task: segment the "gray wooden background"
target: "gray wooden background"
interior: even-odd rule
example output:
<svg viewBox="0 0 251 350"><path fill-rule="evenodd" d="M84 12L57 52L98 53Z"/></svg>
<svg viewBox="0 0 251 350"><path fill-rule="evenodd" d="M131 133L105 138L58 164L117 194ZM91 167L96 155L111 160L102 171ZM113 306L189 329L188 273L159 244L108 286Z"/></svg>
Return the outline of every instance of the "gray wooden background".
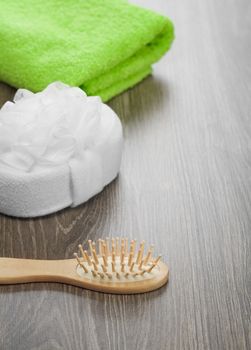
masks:
<svg viewBox="0 0 251 350"><path fill-rule="evenodd" d="M145 295L129 296L106 295L58 284L36 284L0 287L0 350L106 349L145 350L187 349L238 350L251 349L251 291L250 226L251 204L250 167L251 19L251 2L247 0L212 0L208 1L194 0L137 0L139 4L155 9L171 17L176 25L176 40L170 53L157 64L153 75L131 90L113 99L109 104L120 116L124 126L125 142L123 161L119 178L93 199L78 208L65 210L50 216L33 220L23 220L0 216L0 256L35 258L70 258L79 243L84 243L89 239L117 235L146 240L155 244L158 251L163 254L170 268L170 281L167 287ZM13 95L13 90L2 83L0 88L1 104Z"/></svg>

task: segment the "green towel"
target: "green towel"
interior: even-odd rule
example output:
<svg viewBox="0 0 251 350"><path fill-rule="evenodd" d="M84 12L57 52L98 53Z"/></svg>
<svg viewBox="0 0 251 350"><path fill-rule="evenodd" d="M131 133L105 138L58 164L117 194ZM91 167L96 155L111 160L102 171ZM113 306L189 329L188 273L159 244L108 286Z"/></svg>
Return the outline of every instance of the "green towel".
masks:
<svg viewBox="0 0 251 350"><path fill-rule="evenodd" d="M90 95L99 95L105 101L134 85L151 73L151 65L159 59L170 47L174 37L173 25L169 19L146 9L130 4L125 0L0 0L0 80L18 88L26 88L35 92L40 91L53 81L61 81L67 84L83 88Z"/></svg>

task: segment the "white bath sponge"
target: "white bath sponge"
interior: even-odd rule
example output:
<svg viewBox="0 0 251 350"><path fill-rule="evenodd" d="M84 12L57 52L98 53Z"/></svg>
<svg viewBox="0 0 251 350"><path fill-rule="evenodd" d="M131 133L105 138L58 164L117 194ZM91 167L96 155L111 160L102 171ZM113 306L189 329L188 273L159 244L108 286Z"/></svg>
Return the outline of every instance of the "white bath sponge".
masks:
<svg viewBox="0 0 251 350"><path fill-rule="evenodd" d="M100 191L117 176L120 165L122 150L122 127L119 119L114 112L97 97L87 97L83 90L76 87L71 87L59 82L51 83L44 91L34 94L26 89L19 89L14 98L14 102L7 102L0 111L0 212L13 216L30 217L45 215L69 206L76 206L86 201Z"/></svg>

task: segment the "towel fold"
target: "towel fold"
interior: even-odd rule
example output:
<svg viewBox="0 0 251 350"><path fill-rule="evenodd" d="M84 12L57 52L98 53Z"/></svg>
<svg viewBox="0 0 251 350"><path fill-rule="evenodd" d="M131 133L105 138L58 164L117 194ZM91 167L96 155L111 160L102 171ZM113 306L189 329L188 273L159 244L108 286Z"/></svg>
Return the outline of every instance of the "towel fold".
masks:
<svg viewBox="0 0 251 350"><path fill-rule="evenodd" d="M85 90L88 95L98 95L105 101L134 85L151 73L151 65L159 59L170 47L174 37L173 25L169 19L146 9L130 4L125 0L17 0L0 0L0 80L18 88L26 88L35 92L40 91L53 81L60 81L73 86L79 86Z"/></svg>

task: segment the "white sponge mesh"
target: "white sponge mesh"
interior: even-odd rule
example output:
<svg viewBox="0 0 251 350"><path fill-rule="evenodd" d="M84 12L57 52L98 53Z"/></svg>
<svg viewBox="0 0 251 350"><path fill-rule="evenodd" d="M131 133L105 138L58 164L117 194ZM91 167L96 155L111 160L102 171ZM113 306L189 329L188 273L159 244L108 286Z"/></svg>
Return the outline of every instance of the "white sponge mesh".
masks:
<svg viewBox="0 0 251 350"><path fill-rule="evenodd" d="M34 94L26 89L19 89L14 98L14 102L7 102L0 111L0 211L5 214L24 217L44 215L63 208L70 205L75 206L84 202L99 192L118 175L122 151L122 127L119 119L114 112L97 97L89 97L80 89L57 82L49 85L44 91Z"/></svg>

